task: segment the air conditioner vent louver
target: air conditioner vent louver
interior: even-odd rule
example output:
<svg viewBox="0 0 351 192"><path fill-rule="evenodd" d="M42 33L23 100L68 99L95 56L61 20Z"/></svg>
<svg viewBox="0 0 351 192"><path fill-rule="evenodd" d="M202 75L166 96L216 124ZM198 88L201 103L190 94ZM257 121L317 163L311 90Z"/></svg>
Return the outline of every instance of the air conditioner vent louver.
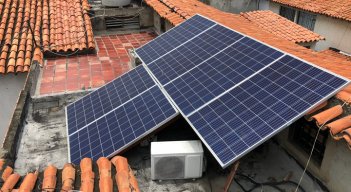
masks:
<svg viewBox="0 0 351 192"><path fill-rule="evenodd" d="M171 179L176 178L184 178L184 170L185 160L184 156L173 156L171 157L161 157L155 158L155 173L157 178Z"/></svg>

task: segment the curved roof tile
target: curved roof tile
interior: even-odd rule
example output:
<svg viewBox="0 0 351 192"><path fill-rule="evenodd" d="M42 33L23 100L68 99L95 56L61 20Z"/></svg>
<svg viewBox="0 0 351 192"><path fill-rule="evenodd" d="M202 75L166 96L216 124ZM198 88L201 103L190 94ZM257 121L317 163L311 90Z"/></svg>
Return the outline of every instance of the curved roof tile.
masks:
<svg viewBox="0 0 351 192"><path fill-rule="evenodd" d="M0 159L0 176L4 177L6 173L6 178L2 184L0 182L1 191L13 191L15 186L20 186L19 191L32 191L37 182L42 183L37 186L43 191L67 191L74 190L76 186L80 186L80 190L86 192L98 191L105 192L109 192L113 191L113 182L112 178L114 177L119 191L139 192L140 190L136 179L133 172L130 167L126 158L119 156L115 156L111 161L104 157L99 158L96 162L99 170L93 169L93 161L89 158L82 159L80 163L80 170L76 170L72 164L68 163L64 165L62 171L58 171L56 167L52 165L50 165L45 169L43 174L39 174L36 170L34 173L28 173L21 182L21 177L18 173L11 174L13 169L8 166L11 170L10 174L2 171L3 167L8 165L4 160ZM94 184L97 177L99 180L99 189L94 189ZM112 168L111 164L113 164L116 170L116 175L112 177ZM80 181L76 182L76 178L80 178ZM62 174L61 177L56 174L58 173ZM59 181L62 183L55 183ZM62 178L59 180L56 178ZM34 191L41 190L39 189Z"/></svg>
<svg viewBox="0 0 351 192"><path fill-rule="evenodd" d="M7 73L28 72L32 61L43 62L42 50L47 51L59 51L63 52L88 49L94 49L95 45L90 18L88 14L90 7L87 0L58 1L52 0L5 0L0 2L0 67L0 74Z"/></svg>
<svg viewBox="0 0 351 192"><path fill-rule="evenodd" d="M291 41L295 43L301 43L312 42L326 39L320 35L309 30L271 11L267 10L263 10L261 11L254 11L241 13L240 15L253 23L261 28L282 38Z"/></svg>
<svg viewBox="0 0 351 192"><path fill-rule="evenodd" d="M333 119L339 116L343 113L343 110L341 105L338 105L323 111L317 114L312 116L309 120L315 120L317 124L318 127L323 125ZM325 129L324 127L321 129Z"/></svg>

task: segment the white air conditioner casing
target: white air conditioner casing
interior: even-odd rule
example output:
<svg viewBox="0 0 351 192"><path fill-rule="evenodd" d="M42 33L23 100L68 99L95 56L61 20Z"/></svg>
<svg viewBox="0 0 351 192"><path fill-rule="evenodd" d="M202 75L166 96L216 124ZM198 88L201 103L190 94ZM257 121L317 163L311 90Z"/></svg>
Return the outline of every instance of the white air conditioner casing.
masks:
<svg viewBox="0 0 351 192"><path fill-rule="evenodd" d="M198 178L202 176L203 164L203 150L201 142L196 140L197 141L183 141L151 142L151 176L152 180L182 179Z"/></svg>

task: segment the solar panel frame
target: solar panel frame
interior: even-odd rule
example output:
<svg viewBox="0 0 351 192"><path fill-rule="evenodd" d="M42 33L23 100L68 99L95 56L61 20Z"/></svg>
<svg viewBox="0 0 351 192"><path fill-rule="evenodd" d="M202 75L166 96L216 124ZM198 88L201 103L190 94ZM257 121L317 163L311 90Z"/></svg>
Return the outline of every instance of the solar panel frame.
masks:
<svg viewBox="0 0 351 192"><path fill-rule="evenodd" d="M155 126L142 134L133 140L129 143L125 145L118 150L114 152L107 156L108 158L112 157L117 154L134 144L143 138L147 135L153 132L167 123L174 118L179 115L179 111L176 107L165 94L165 92L156 81L155 79L144 65L141 65L136 67L141 67L145 69L146 73L150 76L152 80L155 84L152 86L147 88L147 89L121 104L117 107L106 113L100 117L95 119L94 121L86 125L75 132L76 133L69 134L68 123L68 116L67 110L68 106L73 104L74 102L71 103L65 107L65 119L67 127L66 130L67 138L68 160L71 164L71 155L70 136L74 134L78 134L79 131L85 129L91 124L98 121L100 119L104 117L110 113L121 107L127 103L131 102L138 97L149 91L155 87L157 87L161 92L171 106L175 113L164 120L160 123ZM104 85L105 86L115 80L115 79ZM118 77L119 78L127 73L129 72L127 72ZM98 89L94 90L95 91Z"/></svg>
<svg viewBox="0 0 351 192"><path fill-rule="evenodd" d="M337 77L341 79L345 80L345 84L337 89L336 89L321 100L290 120L291 121L287 122L278 129L272 132L262 140L252 145L245 151L239 155L234 159L224 164L217 155L207 143L206 141L197 130L193 124L188 117L197 111L208 105L233 89L249 79L260 72L272 65L274 61L269 64L248 77L216 97L212 99L206 103L201 107L191 113L187 115L184 113L174 101L172 97L165 91L165 93L171 102L176 106L178 110L187 121L199 137L215 158L223 168L225 168L244 155L253 149L269 139L282 130L293 122L302 117L306 113L334 95L343 88L347 86L351 82L348 79L314 64L311 63L303 59L297 57L291 54L265 43L254 38L241 33L238 31L234 31L240 34L245 37L249 38L269 47L284 54L280 58L284 56L289 56L321 70ZM157 79L148 67L139 56L138 53L137 55L150 73L151 76L156 80L159 85L162 85ZM234 30L224 25L206 17L199 14L198 15L216 23L216 24L226 28L230 30Z"/></svg>

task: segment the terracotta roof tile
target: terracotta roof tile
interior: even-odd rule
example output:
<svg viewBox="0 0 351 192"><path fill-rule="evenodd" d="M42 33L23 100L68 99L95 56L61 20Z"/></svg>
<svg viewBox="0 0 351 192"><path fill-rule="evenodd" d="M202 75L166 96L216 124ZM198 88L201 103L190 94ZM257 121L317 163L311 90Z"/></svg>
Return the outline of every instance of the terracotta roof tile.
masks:
<svg viewBox="0 0 351 192"><path fill-rule="evenodd" d="M92 170L92 160L89 158L85 158L80 161L81 172L81 184L80 191L89 192L93 192L94 190L94 178L95 176L93 171Z"/></svg>
<svg viewBox="0 0 351 192"><path fill-rule="evenodd" d="M240 15L253 23L261 28L282 38L296 43L314 42L315 41L324 40L325 38L320 35L309 30L273 12L268 10L262 11L254 11L242 13Z"/></svg>
<svg viewBox="0 0 351 192"><path fill-rule="evenodd" d="M271 0L271 1L297 8L312 12L326 15L332 17L342 19L349 21L351 21L351 1L349 0Z"/></svg>
<svg viewBox="0 0 351 192"><path fill-rule="evenodd" d="M99 191L102 192L109 192L113 191L113 182L111 176L111 163L107 158L103 157L102 157L98 159L97 163L99 170Z"/></svg>
<svg viewBox="0 0 351 192"><path fill-rule="evenodd" d="M346 60L344 61L349 61L351 66L351 56L346 55L339 52L328 49L325 50L323 50L319 52L324 54L333 56L339 59Z"/></svg>
<svg viewBox="0 0 351 192"><path fill-rule="evenodd" d="M20 186L19 191L22 192L31 192L34 188L36 181L38 177L38 172L33 172L35 173L28 173L24 178Z"/></svg>
<svg viewBox="0 0 351 192"><path fill-rule="evenodd" d="M350 104L351 104L351 92L344 91L340 91L336 96L337 98L341 100Z"/></svg>
<svg viewBox="0 0 351 192"><path fill-rule="evenodd" d="M49 5L44 2L44 6L50 6L49 9L44 8L43 19L44 20L43 25L43 38L44 50L46 51L50 50L59 52L61 51L65 52L68 51L88 49L94 49L95 45L93 37L92 26L90 18L88 14L90 7L87 1L85 0L81 2L80 0L74 0L70 1L49 1ZM79 46L75 45L79 42Z"/></svg>
<svg viewBox="0 0 351 192"><path fill-rule="evenodd" d="M261 29L256 25L239 15L223 12L201 2L196 0L169 0L165 1L159 0L145 0L145 2L153 8L163 17L171 22L173 22L168 17L173 13L178 14L183 21L185 18L181 16L180 12L186 12L190 17L196 14L200 14L216 21L228 27L266 43L283 51L287 52L300 58L315 64L347 78L351 80L351 65L343 59L337 59L333 56L320 53L296 44L291 41L285 39ZM351 85L344 89L351 91ZM176 8L170 8L170 5L174 6Z"/></svg>
<svg viewBox="0 0 351 192"><path fill-rule="evenodd" d="M54 165L50 165L45 169L43 174L39 174L36 170L34 173L28 173L22 181L20 174L15 173L7 176L7 180L1 185L1 191L6 192L13 191L14 186L20 186L19 191L23 192L36 191L40 191L40 188L33 190L35 185L36 186L40 187L42 191L52 192L55 191L60 191L64 192L68 191L75 190L75 187L80 186L80 191L88 192L94 190L95 179L99 179L99 189L95 190L95 191L108 192L114 191L112 178L115 177L118 191L123 192L123 191L134 192L140 192L137 181L131 168L130 167L126 158L120 156L116 156L110 161L115 165L116 173L116 177L111 175L112 167L111 163L106 157L100 157L96 163L98 166L98 170L93 168L93 161L89 158L82 159L80 163L80 170L76 170L72 164L68 163L63 166L62 174ZM61 178L61 184L57 184L58 178ZM76 182L76 178L80 178L80 182ZM5 165L6 162L0 159ZM3 178L4 173L0 173ZM61 173L61 177L56 174Z"/></svg>
<svg viewBox="0 0 351 192"><path fill-rule="evenodd" d="M56 180L57 168L55 166L51 165L50 165L45 169L44 173L42 185L42 189L47 192L54 192L56 187L56 183L57 179Z"/></svg>
<svg viewBox="0 0 351 192"><path fill-rule="evenodd" d="M16 173L13 174L12 173L4 183L2 187L1 186L1 191L5 192L8 191L12 191L12 190L15 186L19 180L20 179L20 175Z"/></svg>
<svg viewBox="0 0 351 192"><path fill-rule="evenodd" d="M68 163L64 165L62 172L62 190L60 191L69 191L74 189L75 175L75 170L72 164Z"/></svg>
<svg viewBox="0 0 351 192"><path fill-rule="evenodd" d="M25 72L29 70L32 59L41 63L43 62L42 50L47 51L61 51L63 52L76 50L91 49L95 48L91 22L88 13L90 6L86 0L59 1L49 0L35 0L31 1L25 0L4 0L0 5L0 60L0 73ZM79 42L79 46L75 45Z"/></svg>
<svg viewBox="0 0 351 192"><path fill-rule="evenodd" d="M336 105L338 106L335 106L326 110L311 117L309 120L315 120L317 124L317 126L321 126L333 119L339 116L343 113L343 110L341 105Z"/></svg>
<svg viewBox="0 0 351 192"><path fill-rule="evenodd" d="M1 179L4 181L6 181L8 178L13 172L13 168L9 166L7 166L4 170L2 174Z"/></svg>
<svg viewBox="0 0 351 192"><path fill-rule="evenodd" d="M326 125L325 127L329 129L332 135L335 135L339 133L345 129L351 127L351 115L344 117L334 121Z"/></svg>
<svg viewBox="0 0 351 192"><path fill-rule="evenodd" d="M324 130L329 129L331 136L336 140L345 139L349 147L351 150L351 103L346 101L344 98L345 96L347 97L351 95L351 92L341 91L334 97L340 101L334 101L329 103L327 109L322 108L314 112L318 114L313 114L312 118L308 118L311 114L307 114L305 117L312 120L316 120L317 127L328 121L329 123L320 129ZM332 106L336 104L334 103L342 103L342 105ZM331 120L336 119L333 121Z"/></svg>

